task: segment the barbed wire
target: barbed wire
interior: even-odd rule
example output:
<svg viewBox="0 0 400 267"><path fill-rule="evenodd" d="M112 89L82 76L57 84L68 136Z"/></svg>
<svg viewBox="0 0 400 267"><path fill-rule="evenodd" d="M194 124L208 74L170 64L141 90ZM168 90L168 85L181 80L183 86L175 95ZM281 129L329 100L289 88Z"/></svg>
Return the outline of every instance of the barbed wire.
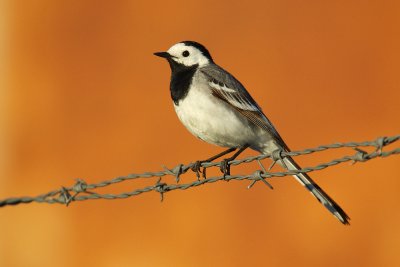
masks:
<svg viewBox="0 0 400 267"><path fill-rule="evenodd" d="M247 180L251 182L247 188L251 188L256 182L261 181L271 188L273 187L265 180L274 177L282 177L302 173L307 173L320 170L346 162L364 162L379 157L388 157L393 155L400 154L400 148L396 148L388 151L383 151L383 148L399 140L400 135L388 137L380 137L372 141L359 142L337 143L297 151L287 152L279 150L269 154L248 157L243 159L230 161L229 165L237 165L256 161L260 164L261 170L256 170L254 173L245 175L224 175L207 178L204 174L204 179L200 179L198 172L196 172L197 180L189 183L180 183L180 176L190 170L192 170L196 163L180 164L171 169L164 166L164 170L156 172L147 172L139 174L131 174L100 182L89 184L82 179L76 179L76 183L72 186L68 187L62 187L44 194L32 197L13 197L0 200L0 207L34 202L51 204L56 203L68 205L75 201L80 201L96 199L123 199L149 192L156 192L160 194L162 202L165 193L175 190L184 190L206 184L214 183L223 180L227 181L232 180ZM330 149L345 148L353 148L356 154L344 156L312 167L304 168L300 170L296 170L280 172L268 172L275 162L285 156L293 156L291 157L319 152ZM117 194L101 194L93 191L93 190L130 180L141 179L150 179L153 178L158 178L155 184L136 189L129 192L124 192ZM201 165L205 173L205 169L221 165L223 161L218 162L203 162ZM271 158L273 163L267 172L260 161L266 158ZM169 183L162 182L162 177L167 175L175 177L176 183ZM374 147L374 151L369 153L361 148Z"/></svg>

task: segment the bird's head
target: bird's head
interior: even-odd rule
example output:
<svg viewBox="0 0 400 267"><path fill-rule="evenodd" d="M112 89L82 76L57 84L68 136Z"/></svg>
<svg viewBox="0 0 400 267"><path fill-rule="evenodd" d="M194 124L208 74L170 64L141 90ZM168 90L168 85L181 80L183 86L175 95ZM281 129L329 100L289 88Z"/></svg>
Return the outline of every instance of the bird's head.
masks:
<svg viewBox="0 0 400 267"><path fill-rule="evenodd" d="M165 52L158 52L153 54L160 57L166 58L172 67L176 65L191 67L196 65L200 67L207 65L213 62L212 58L210 54L206 48L202 45L196 42L192 41L183 41L175 44L171 47Z"/></svg>

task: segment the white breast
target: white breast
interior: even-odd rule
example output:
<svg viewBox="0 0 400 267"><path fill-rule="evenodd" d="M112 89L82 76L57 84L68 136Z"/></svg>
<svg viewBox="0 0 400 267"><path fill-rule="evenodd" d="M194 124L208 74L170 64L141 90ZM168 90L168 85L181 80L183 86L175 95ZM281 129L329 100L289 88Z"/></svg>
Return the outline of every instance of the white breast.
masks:
<svg viewBox="0 0 400 267"><path fill-rule="evenodd" d="M228 104L212 95L207 83L201 83L197 80L200 78L195 76L192 84L186 97L179 101L178 105L174 105L176 113L181 121L192 134L209 143L225 147L237 147L251 143L256 139L254 126L249 124L249 121ZM195 85L201 84L201 86L192 86Z"/></svg>

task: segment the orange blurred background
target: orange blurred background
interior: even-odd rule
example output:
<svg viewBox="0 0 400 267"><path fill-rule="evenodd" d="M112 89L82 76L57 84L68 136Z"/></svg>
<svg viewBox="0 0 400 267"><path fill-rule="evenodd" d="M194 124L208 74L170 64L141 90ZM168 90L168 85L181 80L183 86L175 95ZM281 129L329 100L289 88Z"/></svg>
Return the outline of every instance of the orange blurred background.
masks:
<svg viewBox="0 0 400 267"><path fill-rule="evenodd" d="M195 40L208 47L216 62L236 76L247 88L273 122L290 147L295 150L336 142L373 140L377 137L399 134L400 64L400 1L247 1L243 3L232 1L54 1L50 0L22 1L2 0L0 11L1 39L0 160L0 198L38 194L72 184L77 176L91 183L131 173L162 170L162 164L170 167L208 157L222 150L197 140L178 122L169 95L169 68L167 63L153 56L153 52L165 50L178 41ZM260 183L247 191L248 182L222 182L181 191L167 193L162 204L158 194L150 193L123 200L97 200L72 203L69 207L36 203L0 209L0 266L310 266L400 266L400 217L398 209L400 197L399 156L351 165L346 164L314 173L313 177L350 214L352 226L346 227L341 225L291 177L272 179L273 192ZM297 158L303 166L309 166L354 152L349 149L328 152ZM129 182L104 190L111 193L131 191L144 183ZM253 173L257 168L255 164L231 168L234 173ZM195 175L191 173L182 177L182 182L194 181ZM256 155L249 150L245 155ZM219 174L210 170L209 175Z"/></svg>

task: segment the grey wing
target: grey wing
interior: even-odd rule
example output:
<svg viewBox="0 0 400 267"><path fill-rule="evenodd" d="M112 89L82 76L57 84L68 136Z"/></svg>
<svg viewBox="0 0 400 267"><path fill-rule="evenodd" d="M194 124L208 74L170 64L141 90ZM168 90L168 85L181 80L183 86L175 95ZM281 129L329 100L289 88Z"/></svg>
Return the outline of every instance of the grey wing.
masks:
<svg viewBox="0 0 400 267"><path fill-rule="evenodd" d="M229 104L248 119L252 123L268 132L278 143L283 148L289 152L289 149L273 125L265 115L259 106L239 81L232 75L218 66L216 65L207 65L199 70L205 75L213 95L219 98Z"/></svg>

